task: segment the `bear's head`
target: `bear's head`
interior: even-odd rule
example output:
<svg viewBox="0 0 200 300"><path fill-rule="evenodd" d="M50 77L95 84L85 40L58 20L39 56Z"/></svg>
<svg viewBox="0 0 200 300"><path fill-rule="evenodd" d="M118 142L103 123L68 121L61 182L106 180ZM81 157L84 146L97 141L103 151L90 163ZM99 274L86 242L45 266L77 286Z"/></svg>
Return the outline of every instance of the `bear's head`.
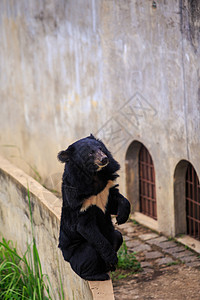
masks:
<svg viewBox="0 0 200 300"><path fill-rule="evenodd" d="M58 159L67 165L75 167L76 169L85 173L86 174L92 174L104 171L108 173L112 174L118 170L119 170L119 165L114 159L103 143L103 142L97 139L91 134L91 135L85 138L81 139L70 145L67 149L62 151L58 153Z"/></svg>

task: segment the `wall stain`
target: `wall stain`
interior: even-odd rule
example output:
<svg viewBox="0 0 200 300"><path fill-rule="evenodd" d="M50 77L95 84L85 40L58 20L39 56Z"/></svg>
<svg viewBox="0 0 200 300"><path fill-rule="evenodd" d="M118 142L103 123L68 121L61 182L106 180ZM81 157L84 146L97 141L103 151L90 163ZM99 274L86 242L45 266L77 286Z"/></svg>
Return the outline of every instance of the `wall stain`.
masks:
<svg viewBox="0 0 200 300"><path fill-rule="evenodd" d="M180 5L181 25L181 30L184 35L185 35L192 45L195 52L198 52L200 47L200 1L198 0L180 0Z"/></svg>

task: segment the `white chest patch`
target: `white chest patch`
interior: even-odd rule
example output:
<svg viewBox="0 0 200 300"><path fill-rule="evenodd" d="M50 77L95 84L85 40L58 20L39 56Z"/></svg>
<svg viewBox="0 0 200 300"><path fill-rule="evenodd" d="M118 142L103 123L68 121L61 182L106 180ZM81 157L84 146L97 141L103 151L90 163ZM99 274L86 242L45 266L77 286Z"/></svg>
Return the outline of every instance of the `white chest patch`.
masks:
<svg viewBox="0 0 200 300"><path fill-rule="evenodd" d="M83 212L87 210L90 206L94 205L98 206L105 214L105 211L108 199L109 191L109 189L115 185L113 181L111 180L109 180L105 188L98 194L90 197L86 199L85 199L83 203L80 211Z"/></svg>

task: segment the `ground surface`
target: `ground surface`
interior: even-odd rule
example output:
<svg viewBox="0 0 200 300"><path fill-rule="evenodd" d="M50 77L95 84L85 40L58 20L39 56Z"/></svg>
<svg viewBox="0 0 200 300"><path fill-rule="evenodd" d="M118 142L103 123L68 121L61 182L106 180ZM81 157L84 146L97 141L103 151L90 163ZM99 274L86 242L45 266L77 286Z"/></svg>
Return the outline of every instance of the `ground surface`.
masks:
<svg viewBox="0 0 200 300"><path fill-rule="evenodd" d="M121 300L125 299L130 300L136 299L143 300L153 299L166 300L180 300L191 299L200 300L200 255L188 249L184 246L166 237L153 232L150 230L140 225L130 222L118 227L123 234L130 252L136 252L136 257L141 263L143 270L137 274L133 274L123 279L113 281L115 300Z"/></svg>

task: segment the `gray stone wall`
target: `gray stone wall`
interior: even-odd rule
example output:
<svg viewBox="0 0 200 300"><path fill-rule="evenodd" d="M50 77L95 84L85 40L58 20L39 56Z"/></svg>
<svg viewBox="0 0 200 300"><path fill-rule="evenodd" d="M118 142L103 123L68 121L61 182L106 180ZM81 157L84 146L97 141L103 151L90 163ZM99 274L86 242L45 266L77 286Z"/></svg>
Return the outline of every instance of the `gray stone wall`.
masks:
<svg viewBox="0 0 200 300"><path fill-rule="evenodd" d="M27 172L37 177L39 173L44 183L53 180L55 186L62 170L56 159L57 152L75 140L87 135L91 132L102 138L121 163L120 181L122 192L126 192L125 179L125 162L126 152L131 142L136 140L144 144L150 152L154 163L156 175L156 190L158 205L158 224L161 231L173 235L175 231L174 200L173 188L174 172L179 161L183 159L190 161L200 176L199 147L200 149L199 120L200 103L199 92L200 71L199 48L199 5L197 0L193 1L185 0L155 1L156 5L152 5L153 1L131 0L127 1L104 0L34 1L28 0L14 1L0 1L0 91L1 111L0 126L1 130L0 141L0 152Z"/></svg>
<svg viewBox="0 0 200 300"><path fill-rule="evenodd" d="M43 273L48 275L53 293L54 299L59 299L58 292L61 292L61 286L60 279L62 282L65 300L83 299L87 300L96 299L87 281L83 280L71 270L69 263L65 262L60 250L58 248L58 241L60 220L61 208L61 200L57 198L51 193L45 189L38 183L19 169L15 167L0 156L0 240L3 236L7 240L12 240L19 253L23 255L30 244L32 247L32 235L29 205L27 193L27 189L29 186L34 235L36 240L36 244L42 267ZM110 287L109 285L108 292Z"/></svg>

